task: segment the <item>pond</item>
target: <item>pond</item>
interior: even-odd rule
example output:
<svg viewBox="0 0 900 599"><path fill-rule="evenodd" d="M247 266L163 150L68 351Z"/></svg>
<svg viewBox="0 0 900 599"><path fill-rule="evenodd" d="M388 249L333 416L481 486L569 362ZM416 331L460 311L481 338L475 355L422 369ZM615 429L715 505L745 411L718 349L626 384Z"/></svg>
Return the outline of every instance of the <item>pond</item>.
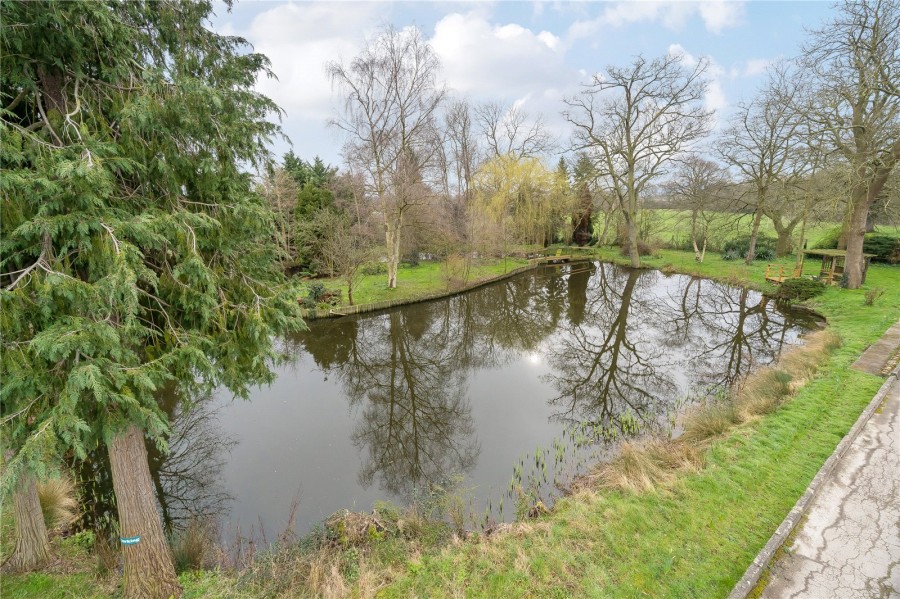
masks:
<svg viewBox="0 0 900 599"><path fill-rule="evenodd" d="M817 323L809 314L786 312L758 293L703 279L599 263L584 262L538 269L447 299L415 304L379 313L310 322L308 331L284 341L294 359L279 368L275 383L255 390L248 402L217 396L177 428L184 438L174 443L175 455L187 455L182 471L197 471L204 484L169 476L164 488L179 484L180 494L223 510L225 527L262 527L270 538L285 528L293 499L297 499L295 531L302 533L340 508L367 511L380 499L402 504L426 500L435 488L452 488L464 498L472 523L514 519L518 488L549 503L586 464L611 454L622 439L649 434L678 435L676 415L688 404L722 392L754 366L768 363ZM179 470L166 464L175 459L156 462L154 470Z"/></svg>

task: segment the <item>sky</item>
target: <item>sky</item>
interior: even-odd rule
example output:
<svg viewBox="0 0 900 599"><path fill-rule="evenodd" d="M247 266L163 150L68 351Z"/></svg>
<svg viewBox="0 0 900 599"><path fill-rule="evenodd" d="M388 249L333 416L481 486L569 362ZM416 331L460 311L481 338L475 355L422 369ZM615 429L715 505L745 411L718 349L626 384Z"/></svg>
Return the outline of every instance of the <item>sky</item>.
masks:
<svg viewBox="0 0 900 599"><path fill-rule="evenodd" d="M283 108L282 129L291 142L277 140L272 148L279 157L289 150L308 161L318 155L328 163L342 166L340 133L326 123L338 114L340 102L324 72L327 61L349 62L372 37L388 24L399 28L417 26L440 58L443 78L454 95L474 102L501 101L533 115L540 114L565 149L569 133L561 114L564 98L576 95L580 87L608 65L627 66L638 53L650 58L681 51L689 58L707 57L711 60L710 85L705 103L716 110L721 127L741 100L749 100L764 83L766 66L775 60L797 58L808 33L829 19L835 10L829 1L656 1L650 0L561 2L375 2L238 1L229 12L225 4L216 4L212 28L222 34L242 36L270 59L275 78L260 78L256 87Z"/></svg>

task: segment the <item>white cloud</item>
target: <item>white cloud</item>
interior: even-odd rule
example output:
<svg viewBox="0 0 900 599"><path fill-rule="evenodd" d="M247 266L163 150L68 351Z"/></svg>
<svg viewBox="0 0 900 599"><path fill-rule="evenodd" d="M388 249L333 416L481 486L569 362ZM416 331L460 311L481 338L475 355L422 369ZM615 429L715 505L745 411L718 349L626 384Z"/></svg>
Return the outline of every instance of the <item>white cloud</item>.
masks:
<svg viewBox="0 0 900 599"><path fill-rule="evenodd" d="M266 55L272 61L272 69L279 79L261 79L256 87L274 100L287 112L287 118L323 121L332 115L332 99L330 82L325 71L325 65L328 61L352 58L362 46L363 37L378 25L378 5L362 3L303 3L280 5L260 13L255 17L244 35L253 43L257 51Z"/></svg>
<svg viewBox="0 0 900 599"><path fill-rule="evenodd" d="M682 30L691 18L700 17L709 33L719 34L726 29L741 24L744 14L744 3L733 0L708 0L701 2L679 1L632 0L609 3L599 16L593 19L576 21L569 29L569 38L576 39L592 36L607 27L621 27L632 23L647 22L660 22L667 28L678 31Z"/></svg>
<svg viewBox="0 0 900 599"><path fill-rule="evenodd" d="M715 1L704 1L699 4L699 11L701 16L708 31L719 35L724 29L737 26L742 22L744 15L744 6L743 2L723 0L717 0Z"/></svg>
<svg viewBox="0 0 900 599"><path fill-rule="evenodd" d="M693 67L698 64L698 60L684 48L681 44L673 43L668 47L668 54L671 56L679 56L683 57L683 64L688 67Z"/></svg>
<svg viewBox="0 0 900 599"><path fill-rule="evenodd" d="M453 13L445 16L437 22L430 43L440 58L448 85L453 89L464 94L477 94L483 97L501 98L522 97L532 92L543 93L543 89L561 86L577 81L577 75L572 68L565 64L565 46L558 37L547 31L535 32L518 24L494 25L483 15L472 13L467 14Z"/></svg>

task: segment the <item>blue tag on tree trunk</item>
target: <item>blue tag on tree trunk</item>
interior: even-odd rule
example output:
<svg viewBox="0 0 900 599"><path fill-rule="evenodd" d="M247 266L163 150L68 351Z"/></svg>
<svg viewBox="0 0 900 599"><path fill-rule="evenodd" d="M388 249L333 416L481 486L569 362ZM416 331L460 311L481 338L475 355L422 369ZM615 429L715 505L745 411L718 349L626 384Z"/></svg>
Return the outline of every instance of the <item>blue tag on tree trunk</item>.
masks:
<svg viewBox="0 0 900 599"><path fill-rule="evenodd" d="M140 542L141 538L140 536L133 536L135 537L121 538L120 539L121 543L124 545L132 545L136 544Z"/></svg>

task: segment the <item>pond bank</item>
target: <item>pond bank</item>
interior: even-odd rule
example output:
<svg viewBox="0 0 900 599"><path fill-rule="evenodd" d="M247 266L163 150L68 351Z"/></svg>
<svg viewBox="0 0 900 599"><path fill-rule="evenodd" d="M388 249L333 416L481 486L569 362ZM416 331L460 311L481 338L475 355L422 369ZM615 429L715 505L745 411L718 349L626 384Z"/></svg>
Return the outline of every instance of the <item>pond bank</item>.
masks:
<svg viewBox="0 0 900 599"><path fill-rule="evenodd" d="M871 271L869 285L886 287L887 293L873 306L863 306L863 291L830 289L813 304L845 342L822 366L818 375L778 411L708 443L702 472L685 474L673 487L650 493L584 490L561 500L550 514L517 524L502 534L412 546L409 553L404 545L417 528L433 534L412 520L379 517L385 530L374 527L371 532L373 563L360 560L363 550L352 544L336 544L338 578L331 579L330 588L346 595L445 596L464 588L472 596L725 596L766 541L878 388L881 379L847 368L895 320L900 308L900 268L880 267ZM282 573L312 571L288 549L248 573L210 572L182 575L187 597L271 596L262 580L275 572L267 565L278 561ZM745 267L711 257L698 266L690 253L661 252L662 256L647 261L650 267L746 283L760 281L764 267ZM85 588L83 596L100 594Z"/></svg>
<svg viewBox="0 0 900 599"><path fill-rule="evenodd" d="M459 287L443 291L418 294L394 300L388 300L358 304L350 306L339 306L327 309L309 309L301 311L305 320L311 320L321 318L341 317L357 314L370 313L416 303L448 298L498 282L545 265L591 261L596 259L592 256L551 256L530 259L528 264L497 275L479 278L472 282Z"/></svg>
<svg viewBox="0 0 900 599"><path fill-rule="evenodd" d="M501 281L544 265L560 263L560 259L569 262L600 261L630 267L630 259L622 255L618 247L611 246L585 248L573 247L561 248L566 254L559 256L550 255L535 259L529 259L529 263L505 272L480 278L459 288L431 291L440 277L439 273L428 274L425 278L432 278L427 290L406 289L407 283L401 280L399 286L405 294L402 298L370 302L349 306L303 310L303 317L309 320L375 312L405 305L451 297ZM668 274L684 274L701 278L707 278L758 291L770 297L775 297L778 287L766 281L764 276L766 264L788 267L794 263L794 258L790 256L748 266L739 261L726 261L715 255L709 255L704 263L696 262L693 253L675 250L660 250L653 255L642 257L641 269L659 270ZM806 310L817 316L823 316L806 305L798 305L795 309ZM340 285L338 280L329 280Z"/></svg>
<svg viewBox="0 0 900 599"><path fill-rule="evenodd" d="M386 596L435 595L450 593L453 588L466 588L470 596L572 595L635 596L726 596L850 427L881 385L881 378L848 369L850 364L891 325L900 311L900 268L878 267L868 283L888 290L876 306L864 306L864 290L829 289L811 304L829 321L829 329L842 337L844 345L823 363L818 375L779 410L708 444L703 471L683 476L672 489L646 493L586 491L560 501L553 512L526 534L521 533L453 548L424 560L414 573L405 574L384 592ZM745 267L713 257L698 265L688 252L664 252L646 263L657 268L761 286L764 265Z"/></svg>

